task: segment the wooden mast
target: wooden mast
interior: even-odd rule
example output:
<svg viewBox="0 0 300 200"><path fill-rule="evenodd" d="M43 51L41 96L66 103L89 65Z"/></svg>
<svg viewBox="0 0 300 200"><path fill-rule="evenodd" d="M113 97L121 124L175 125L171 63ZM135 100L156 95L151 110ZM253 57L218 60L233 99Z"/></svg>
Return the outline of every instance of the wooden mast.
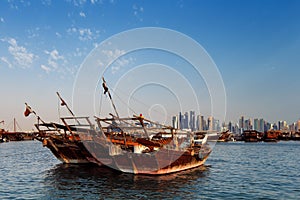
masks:
<svg viewBox="0 0 300 200"><path fill-rule="evenodd" d="M117 116L118 119L119 117L119 115L116 108L112 98L109 90L106 84L106 82L103 76L102 78L103 82L102 85L104 89L104 94L108 93L108 95L111 101L111 103Z"/></svg>
<svg viewBox="0 0 300 200"><path fill-rule="evenodd" d="M14 117L13 122L13 131L16 132L16 119Z"/></svg>
<svg viewBox="0 0 300 200"><path fill-rule="evenodd" d="M78 119L77 119L72 111L67 104L63 99L57 91L56 93L61 101L61 106L66 106L66 107L69 112L74 118L75 120L78 124L79 125L81 125Z"/></svg>

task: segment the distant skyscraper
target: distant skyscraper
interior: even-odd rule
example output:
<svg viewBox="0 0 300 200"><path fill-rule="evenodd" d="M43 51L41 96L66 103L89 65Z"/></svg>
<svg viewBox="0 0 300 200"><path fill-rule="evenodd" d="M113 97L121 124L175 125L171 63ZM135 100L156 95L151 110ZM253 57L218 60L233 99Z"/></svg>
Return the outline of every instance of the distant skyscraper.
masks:
<svg viewBox="0 0 300 200"><path fill-rule="evenodd" d="M207 127L206 122L204 116L201 116L202 125L200 130L203 131L203 130L207 130Z"/></svg>
<svg viewBox="0 0 300 200"><path fill-rule="evenodd" d="M265 125L265 131L267 131L271 129L271 124L268 122L266 122Z"/></svg>
<svg viewBox="0 0 300 200"><path fill-rule="evenodd" d="M179 121L177 116L173 116L172 119L172 124L173 128L178 129L179 127Z"/></svg>
<svg viewBox="0 0 300 200"><path fill-rule="evenodd" d="M189 125L188 121L189 122L188 112L185 112L184 117L184 127L182 128L186 129L190 128L189 127L188 123Z"/></svg>
<svg viewBox="0 0 300 200"><path fill-rule="evenodd" d="M273 129L275 130L279 130L277 124L275 122L273 125Z"/></svg>
<svg viewBox="0 0 300 200"><path fill-rule="evenodd" d="M218 131L222 130L221 129L219 120L214 119L213 121L214 123L213 130Z"/></svg>
<svg viewBox="0 0 300 200"><path fill-rule="evenodd" d="M282 121L278 121L278 130L283 130L284 128L284 122Z"/></svg>
<svg viewBox="0 0 300 200"><path fill-rule="evenodd" d="M240 116L242 117L239 119L239 125L240 133L243 133L244 127L244 116Z"/></svg>
<svg viewBox="0 0 300 200"><path fill-rule="evenodd" d="M207 123L208 129L209 131L213 131L214 129L214 119L211 115L209 118L208 116Z"/></svg>
<svg viewBox="0 0 300 200"><path fill-rule="evenodd" d="M259 130L260 132L264 132L264 122L265 124L264 119L260 119L259 122Z"/></svg>
<svg viewBox="0 0 300 200"><path fill-rule="evenodd" d="M196 126L196 130L201 131L203 131L203 124L202 117L204 116L198 115L197 114Z"/></svg>
<svg viewBox="0 0 300 200"><path fill-rule="evenodd" d="M233 122L229 121L228 126L229 127L227 127L230 132L233 132L233 128L232 123Z"/></svg>
<svg viewBox="0 0 300 200"><path fill-rule="evenodd" d="M251 130L252 128L252 124L251 119L248 119L244 121L244 130Z"/></svg>
<svg viewBox="0 0 300 200"><path fill-rule="evenodd" d="M190 111L190 115L189 128L193 131L197 130L195 128L195 111Z"/></svg>
<svg viewBox="0 0 300 200"><path fill-rule="evenodd" d="M254 130L259 131L259 122L257 118L255 118L254 121Z"/></svg>
<svg viewBox="0 0 300 200"><path fill-rule="evenodd" d="M179 120L179 129L182 129L183 127L183 117L180 111L179 113L179 118L178 116Z"/></svg>
<svg viewBox="0 0 300 200"><path fill-rule="evenodd" d="M300 132L300 120L297 121L296 130L298 132Z"/></svg>

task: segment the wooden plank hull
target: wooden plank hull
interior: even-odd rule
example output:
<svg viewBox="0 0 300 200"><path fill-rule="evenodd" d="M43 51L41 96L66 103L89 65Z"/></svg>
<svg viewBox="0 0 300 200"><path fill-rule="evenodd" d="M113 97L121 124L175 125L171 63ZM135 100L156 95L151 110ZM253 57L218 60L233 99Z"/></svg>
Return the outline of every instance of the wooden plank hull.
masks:
<svg viewBox="0 0 300 200"><path fill-rule="evenodd" d="M92 152L91 153L98 162L106 165L112 168L123 172L137 174L143 174L154 175L167 174L181 171L193 168L198 167L204 164L209 155L211 151L209 148L197 149L198 151L194 152L194 150L188 151L173 150L162 148L156 151L149 153L136 153L122 149L117 145L110 144L99 140L92 140L88 141L82 141L88 151Z"/></svg>
<svg viewBox="0 0 300 200"><path fill-rule="evenodd" d="M62 162L65 163L80 164L87 163L96 162L95 160L85 148L81 142L67 141L56 139L58 138L48 137L50 138L45 138L43 141L43 145L48 148L50 149L54 156Z"/></svg>

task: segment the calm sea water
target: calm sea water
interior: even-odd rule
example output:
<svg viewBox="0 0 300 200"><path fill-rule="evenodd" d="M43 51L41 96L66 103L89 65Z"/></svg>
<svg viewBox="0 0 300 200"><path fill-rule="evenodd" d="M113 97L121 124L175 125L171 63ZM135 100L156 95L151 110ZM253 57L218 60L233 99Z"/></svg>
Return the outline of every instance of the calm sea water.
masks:
<svg viewBox="0 0 300 200"><path fill-rule="evenodd" d="M206 165L200 168L173 174L161 176L146 176L126 174L95 166L83 165L71 165L61 164L39 141L27 141L23 142L0 143L0 199L126 199L225 199L300 199L300 142L258 143L217 143Z"/></svg>

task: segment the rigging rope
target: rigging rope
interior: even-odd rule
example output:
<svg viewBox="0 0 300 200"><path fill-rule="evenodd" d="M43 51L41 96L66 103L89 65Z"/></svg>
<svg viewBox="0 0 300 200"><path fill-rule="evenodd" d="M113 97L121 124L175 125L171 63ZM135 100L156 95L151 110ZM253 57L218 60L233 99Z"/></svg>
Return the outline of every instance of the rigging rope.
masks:
<svg viewBox="0 0 300 200"><path fill-rule="evenodd" d="M142 104L144 107L148 108L152 107L146 104L142 101L134 97L132 97L130 98L138 103ZM119 98L121 102L125 104L125 105L129 107L129 109L135 113L136 114L138 113L134 112L134 110L121 99L116 93L116 91L115 93L112 89L112 91L114 94L115 95ZM154 108L152 108L153 111L157 113L161 116L163 116L166 114L159 111ZM127 94L119 89L118 90L117 88L118 92L122 93L127 96L128 96ZM173 116L165 115L170 118Z"/></svg>

